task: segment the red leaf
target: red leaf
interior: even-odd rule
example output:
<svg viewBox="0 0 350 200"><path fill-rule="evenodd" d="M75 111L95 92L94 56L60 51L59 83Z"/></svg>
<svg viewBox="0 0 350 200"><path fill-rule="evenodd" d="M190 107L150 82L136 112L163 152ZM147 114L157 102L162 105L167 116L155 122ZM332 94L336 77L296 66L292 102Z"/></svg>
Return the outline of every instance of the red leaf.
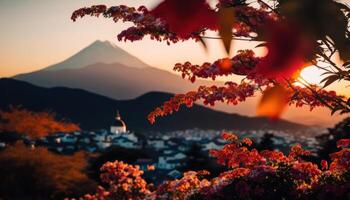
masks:
<svg viewBox="0 0 350 200"><path fill-rule="evenodd" d="M217 23L217 19L216 12L212 10L205 0L165 0L150 12L151 14L165 21L168 25L170 30L174 32L181 37L189 37L192 33L204 28L215 28Z"/></svg>
<svg viewBox="0 0 350 200"><path fill-rule="evenodd" d="M257 66L256 68L256 72L261 75L267 78L274 79L278 81L285 79L292 78L296 78L297 72L307 65L306 57L310 57L311 53L312 46L310 40L308 40L305 34L301 33L298 29L294 27L290 24L275 23L267 27L268 29L266 37L267 37L267 42L266 46L268 50L267 54Z"/></svg>

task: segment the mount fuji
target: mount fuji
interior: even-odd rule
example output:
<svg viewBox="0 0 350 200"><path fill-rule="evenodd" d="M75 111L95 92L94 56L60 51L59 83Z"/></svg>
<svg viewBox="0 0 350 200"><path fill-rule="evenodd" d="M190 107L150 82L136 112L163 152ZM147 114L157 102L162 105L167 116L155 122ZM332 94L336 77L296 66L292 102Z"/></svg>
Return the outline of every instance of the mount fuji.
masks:
<svg viewBox="0 0 350 200"><path fill-rule="evenodd" d="M17 75L13 78L31 83L43 87L58 87L79 88L115 99L131 99L152 91L156 91L172 93L181 93L196 89L201 85L209 85L214 84L210 81L204 81L200 80L193 84L189 81L183 79L179 76L170 72L149 66L134 56L109 42L95 41L95 42L69 58L62 62L31 73Z"/></svg>

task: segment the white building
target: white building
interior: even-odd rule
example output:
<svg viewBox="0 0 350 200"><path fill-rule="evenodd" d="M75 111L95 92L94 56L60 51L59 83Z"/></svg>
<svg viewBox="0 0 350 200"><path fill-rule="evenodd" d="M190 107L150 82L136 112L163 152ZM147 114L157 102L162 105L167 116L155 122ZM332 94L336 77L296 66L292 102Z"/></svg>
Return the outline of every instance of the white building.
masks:
<svg viewBox="0 0 350 200"><path fill-rule="evenodd" d="M119 113L119 111L117 111L117 114L115 119L116 119L110 129L110 132L116 134L126 133L127 131L125 122L121 119L121 117Z"/></svg>
<svg viewBox="0 0 350 200"><path fill-rule="evenodd" d="M207 151L208 150L214 149L217 150L222 148L223 146L224 145L219 145L214 142L209 142L209 143L202 145L204 146L203 150Z"/></svg>
<svg viewBox="0 0 350 200"><path fill-rule="evenodd" d="M148 145L158 150L161 149L165 148L166 146L165 147L165 142L163 140L159 139L154 139L156 140L148 140Z"/></svg>

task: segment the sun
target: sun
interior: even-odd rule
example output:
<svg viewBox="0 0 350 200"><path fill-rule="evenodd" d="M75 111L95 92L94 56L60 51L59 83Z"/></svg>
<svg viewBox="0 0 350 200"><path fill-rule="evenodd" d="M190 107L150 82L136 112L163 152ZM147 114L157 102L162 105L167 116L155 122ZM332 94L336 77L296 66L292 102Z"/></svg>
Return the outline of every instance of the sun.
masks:
<svg viewBox="0 0 350 200"><path fill-rule="evenodd" d="M323 78L322 73L324 73L324 70L321 69L316 67L317 66L310 66L305 68L300 72L298 80L298 82L313 84L320 85L320 83L324 77ZM302 85L301 83L297 83L298 86Z"/></svg>

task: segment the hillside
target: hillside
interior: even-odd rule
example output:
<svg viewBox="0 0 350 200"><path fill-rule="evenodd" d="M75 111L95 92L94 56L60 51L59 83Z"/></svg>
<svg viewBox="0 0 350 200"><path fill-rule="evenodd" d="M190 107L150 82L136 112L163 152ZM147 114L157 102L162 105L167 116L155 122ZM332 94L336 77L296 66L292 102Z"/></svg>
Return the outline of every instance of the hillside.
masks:
<svg viewBox="0 0 350 200"><path fill-rule="evenodd" d="M161 131L165 131L189 129L195 128L206 129L229 129L252 130L263 129L286 130L302 130L308 128L306 126L282 120L271 122L267 119L241 116L236 114L230 114L213 110L202 106L196 105L191 109L182 108L179 112L167 117L159 119L156 125L150 125L146 119L146 117L151 110L171 97L170 93L153 92L145 94L135 99L119 101L79 89L71 89L59 87L50 89L46 88L38 87L28 83L11 79L0 79L0 85L1 95L0 108L4 109L11 105L21 105L25 108L38 111L45 110L50 110L56 112L59 117L63 117L73 122L80 124L83 129L99 129L108 128L113 121L116 110L118 109L127 125L129 130L142 131L146 130Z"/></svg>
<svg viewBox="0 0 350 200"><path fill-rule="evenodd" d="M196 89L201 85L208 85L212 82L206 81L199 81L194 84L187 80L182 79L181 77L166 71L151 67L143 68L137 68L131 67L117 63L109 64L101 63L97 63L80 69L68 69L56 71L44 70L28 74L19 75L14 78L20 80L32 83L39 86L48 87L55 87L59 86L82 89L115 99L128 99L135 98L145 93L153 91L157 91L173 93L180 93Z"/></svg>

